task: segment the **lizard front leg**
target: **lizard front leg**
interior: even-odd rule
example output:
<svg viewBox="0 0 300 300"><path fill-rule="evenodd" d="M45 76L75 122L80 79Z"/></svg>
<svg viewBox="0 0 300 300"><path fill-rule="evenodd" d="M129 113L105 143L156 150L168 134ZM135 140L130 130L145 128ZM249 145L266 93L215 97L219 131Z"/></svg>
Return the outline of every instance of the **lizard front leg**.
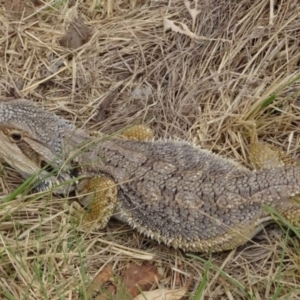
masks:
<svg viewBox="0 0 300 300"><path fill-rule="evenodd" d="M154 135L152 130L148 127L144 125L135 125L123 131L122 130L121 136L129 140L144 141L153 139Z"/></svg>
<svg viewBox="0 0 300 300"><path fill-rule="evenodd" d="M79 195L79 201L82 206L75 206L75 216L77 215L82 221L84 227L88 228L96 226L99 230L105 227L114 212L117 201L117 187L114 181L108 177L102 176L101 177L89 178L82 179L78 186L77 191ZM85 207L86 209L82 208Z"/></svg>
<svg viewBox="0 0 300 300"><path fill-rule="evenodd" d="M113 180L104 176L91 178L85 178L81 180L77 188L77 192L80 204L84 207L75 206L76 214L82 219L84 227L88 227L95 226L99 229L104 228L107 224L114 211L117 201L117 186ZM151 129L144 125L135 125L123 131L119 136L126 139L142 141L152 139L153 137L153 133Z"/></svg>
<svg viewBox="0 0 300 300"><path fill-rule="evenodd" d="M116 135L118 139L119 138L124 138L130 140L141 141L152 140L154 136L152 129L145 125L139 124L141 125L135 125L125 129ZM95 131L90 135L98 137L102 137L106 135L98 131Z"/></svg>

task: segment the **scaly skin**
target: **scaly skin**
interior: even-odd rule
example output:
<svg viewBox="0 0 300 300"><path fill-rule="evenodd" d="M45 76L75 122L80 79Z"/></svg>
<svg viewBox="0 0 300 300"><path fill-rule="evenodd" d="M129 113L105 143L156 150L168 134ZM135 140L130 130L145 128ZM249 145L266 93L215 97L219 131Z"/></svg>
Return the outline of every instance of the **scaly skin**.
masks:
<svg viewBox="0 0 300 300"><path fill-rule="evenodd" d="M253 237L264 225L273 219L263 207L268 204L296 225L300 220L300 205L297 200L300 190L300 168L297 164L253 171L249 170L230 160L218 156L186 142L169 140L155 141L137 141L129 140L139 134L144 139L145 128L141 126L137 133L127 134L127 140L119 136L98 138L90 136L54 114L43 110L24 100L0 103L0 156L26 178L34 174L43 182L36 186L41 190L50 188L58 183L65 183L55 191L62 194L75 189L81 195L81 202L89 204L89 211L84 218L84 222L99 220L100 227L104 227L112 215L129 224L140 232L170 246L190 251L213 252L232 249L243 244ZM79 176L79 185L67 183L73 176ZM258 161L264 161L263 155L257 153Z"/></svg>

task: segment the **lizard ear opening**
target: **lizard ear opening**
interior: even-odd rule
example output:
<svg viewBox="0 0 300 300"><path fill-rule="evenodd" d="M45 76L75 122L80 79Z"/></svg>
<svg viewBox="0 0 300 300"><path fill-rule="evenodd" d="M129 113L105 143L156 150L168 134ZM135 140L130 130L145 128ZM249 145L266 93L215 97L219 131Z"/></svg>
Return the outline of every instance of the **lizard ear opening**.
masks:
<svg viewBox="0 0 300 300"><path fill-rule="evenodd" d="M23 137L21 133L17 131L12 131L10 134L10 138L12 142L17 143L22 141Z"/></svg>

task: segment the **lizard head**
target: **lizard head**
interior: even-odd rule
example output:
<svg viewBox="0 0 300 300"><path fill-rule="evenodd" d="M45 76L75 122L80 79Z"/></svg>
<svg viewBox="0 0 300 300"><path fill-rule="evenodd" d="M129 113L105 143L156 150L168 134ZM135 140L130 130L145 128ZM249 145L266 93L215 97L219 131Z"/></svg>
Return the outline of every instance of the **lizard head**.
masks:
<svg viewBox="0 0 300 300"><path fill-rule="evenodd" d="M20 173L23 178L28 178L33 175L37 175L37 182L36 189L40 191L48 189L55 185L59 185L64 182L69 181L72 177L72 170L67 165L61 162L65 162L62 140L62 135L68 131L75 130L73 126L65 120L52 113L39 108L29 101L20 99L7 102L0 102L0 158ZM65 193L72 189L72 184L70 185L63 185L55 191L58 193Z"/></svg>

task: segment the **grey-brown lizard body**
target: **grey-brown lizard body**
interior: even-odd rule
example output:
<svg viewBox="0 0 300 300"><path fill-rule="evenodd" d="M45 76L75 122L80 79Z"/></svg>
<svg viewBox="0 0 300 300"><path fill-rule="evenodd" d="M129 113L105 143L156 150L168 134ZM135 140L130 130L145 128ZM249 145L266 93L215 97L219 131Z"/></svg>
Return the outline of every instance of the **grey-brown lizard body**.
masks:
<svg viewBox="0 0 300 300"><path fill-rule="evenodd" d="M118 206L123 215L123 220L158 240L185 249L206 251L210 249L228 249L244 242L256 234L271 217L266 211L262 204L270 205L284 214L295 208L293 204L288 202L290 197L300 192L300 168L283 167L253 172L239 166L235 163L184 142L169 141L139 142L114 139L106 141L93 148L93 154L97 153L97 159L89 154L91 161L87 165L93 166L85 172L90 175L97 170L92 176L104 175L109 176L118 184Z"/></svg>
<svg viewBox="0 0 300 300"><path fill-rule="evenodd" d="M61 167L57 177L51 176L44 180L45 184L40 185L41 190L58 181L65 181L71 176L74 166L81 177L95 178L93 177L110 178L108 189L117 187L118 200L111 196L112 206L104 217L108 220L112 213L141 232L171 246L193 251L220 251L235 248L250 239L272 218L265 209L264 205L270 205L295 224L300 221L300 204L295 200L300 192L300 166L285 166L255 171L251 171L230 160L218 156L186 142L168 140L160 141L136 141L120 139L112 137L91 139L85 132L78 130L68 122L51 113L38 108L26 101L18 101L0 103L0 131L2 142L0 148L0 156L26 177L38 172L43 166L45 162L54 168ZM90 188L84 184L80 191L93 191L94 185ZM21 135L20 139L13 140L12 133ZM95 201L102 201L95 190ZM51 126L46 128L40 121ZM47 168L41 176L47 175ZM102 215L102 211L93 212ZM18 160L13 159L18 155Z"/></svg>

